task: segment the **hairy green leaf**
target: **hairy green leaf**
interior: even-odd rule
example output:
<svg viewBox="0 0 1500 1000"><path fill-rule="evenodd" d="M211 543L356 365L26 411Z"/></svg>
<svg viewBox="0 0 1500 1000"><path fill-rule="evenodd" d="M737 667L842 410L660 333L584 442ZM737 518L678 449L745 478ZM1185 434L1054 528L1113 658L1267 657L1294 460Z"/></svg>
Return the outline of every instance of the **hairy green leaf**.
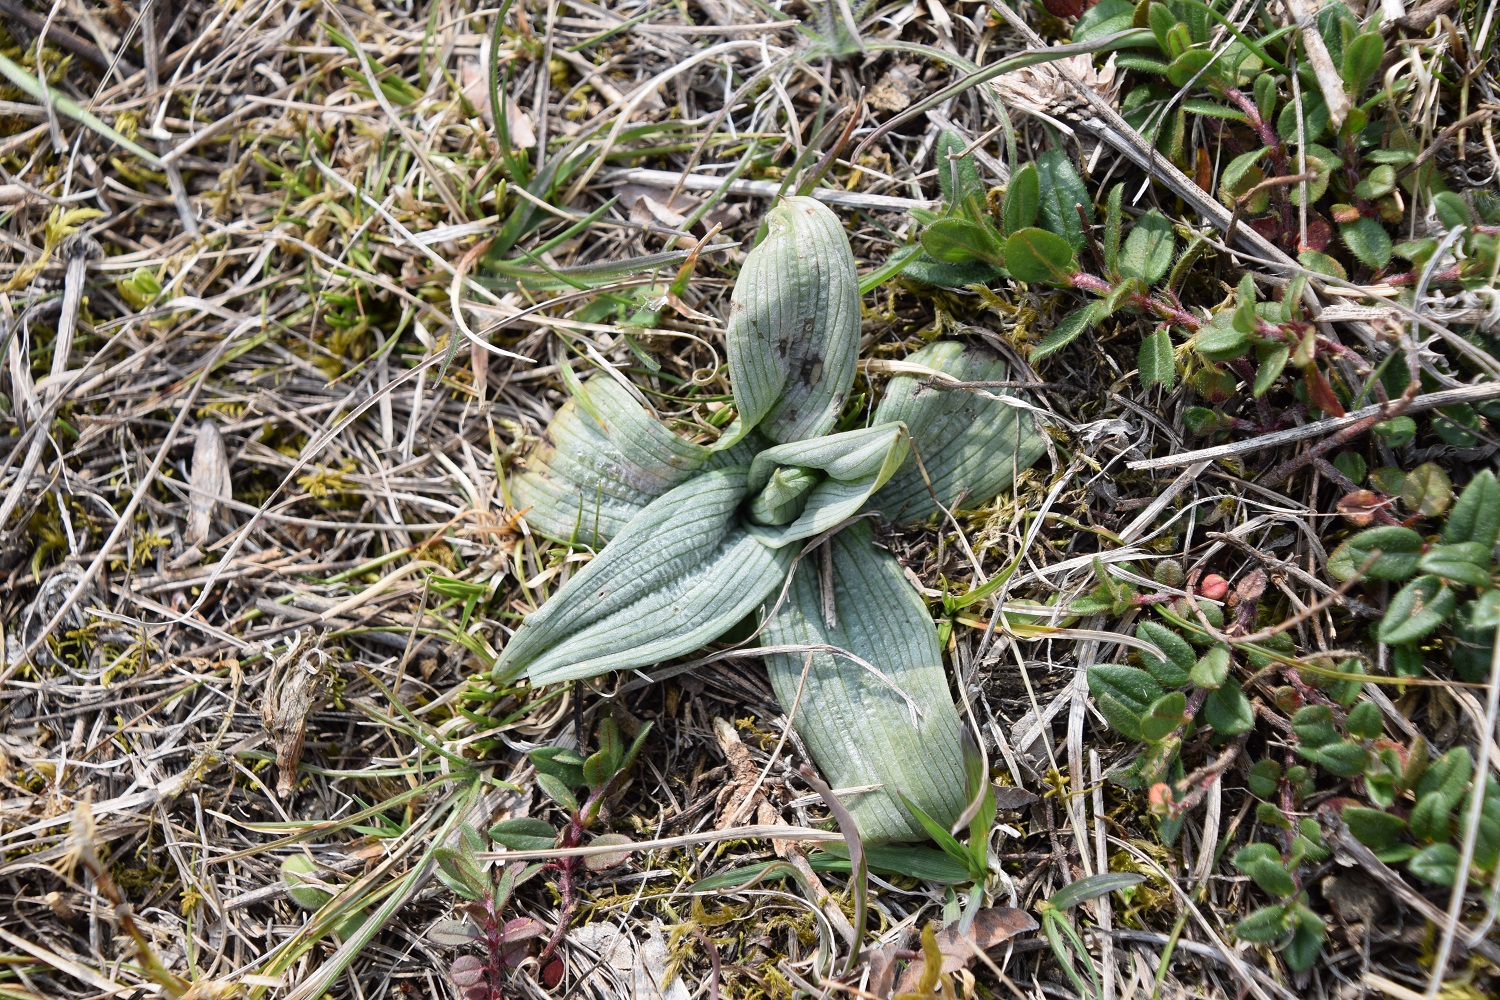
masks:
<svg viewBox="0 0 1500 1000"><path fill-rule="evenodd" d="M1383 268L1390 260L1393 246L1390 236L1377 219L1363 216L1352 222L1339 224L1340 237L1348 248L1360 261L1373 268Z"/></svg>
<svg viewBox="0 0 1500 1000"><path fill-rule="evenodd" d="M1278 897L1289 897L1296 892L1296 885L1277 852L1269 844L1255 843L1238 850L1232 858L1234 866L1253 880L1266 892Z"/></svg>
<svg viewBox="0 0 1500 1000"><path fill-rule="evenodd" d="M1443 886L1452 886L1456 880L1460 855L1458 849L1449 843L1435 843L1421 850L1408 861L1407 867L1412 874L1428 882Z"/></svg>
<svg viewBox="0 0 1500 1000"><path fill-rule="evenodd" d="M1141 719L1164 693L1160 684L1146 671L1132 667L1110 664L1090 666L1087 673L1088 685L1101 713L1114 729L1130 739L1142 740Z"/></svg>
<svg viewBox="0 0 1500 1000"><path fill-rule="evenodd" d="M1377 637L1382 642L1393 644L1413 642L1426 636L1447 620L1456 607L1457 599L1455 592L1437 576L1425 575L1416 578L1402 588L1391 601L1377 631Z"/></svg>
<svg viewBox="0 0 1500 1000"><path fill-rule="evenodd" d="M1252 391L1255 398L1259 398L1269 390L1283 371L1290 356L1290 347L1284 343L1269 345L1262 345L1256 348L1258 365Z"/></svg>
<svg viewBox="0 0 1500 1000"><path fill-rule="evenodd" d="M1107 199L1103 253L1106 270L1113 276L1118 270L1118 261L1121 244L1122 206L1124 187L1123 183L1118 183L1111 190Z"/></svg>
<svg viewBox="0 0 1500 1000"><path fill-rule="evenodd" d="M1104 315L1103 303L1096 301L1088 303L1064 317L1051 331L1046 334L1031 353L1030 360L1036 362L1061 349L1088 329Z"/></svg>
<svg viewBox="0 0 1500 1000"><path fill-rule="evenodd" d="M1289 967L1298 972L1303 972L1311 968L1316 961L1326 934L1326 929L1320 917L1306 906L1299 903L1292 907L1290 912L1293 931L1292 938L1282 950L1282 955Z"/></svg>
<svg viewBox="0 0 1500 1000"><path fill-rule="evenodd" d="M932 258L943 263L958 264L981 262L999 267L1004 261L1004 252L998 240L984 225L960 218L952 217L936 220L921 233L921 246Z"/></svg>
<svg viewBox="0 0 1500 1000"><path fill-rule="evenodd" d="M963 264L951 264L938 261L917 247L918 251L907 258L900 271L902 276L923 284L945 287L963 287L986 284L1005 273L999 268L990 264L979 262Z"/></svg>
<svg viewBox="0 0 1500 1000"><path fill-rule="evenodd" d="M1383 811L1357 806L1348 806L1342 812L1342 817L1354 837L1362 843L1376 850L1383 850L1394 845L1407 830L1407 822L1400 817Z"/></svg>
<svg viewBox="0 0 1500 1000"><path fill-rule="evenodd" d="M1195 660L1193 647L1175 632L1155 622L1142 622L1137 627L1136 636L1160 649L1166 655L1164 659L1143 651L1140 655L1142 663L1161 685L1168 688L1182 687L1189 683Z"/></svg>
<svg viewBox="0 0 1500 1000"><path fill-rule="evenodd" d="M1255 717L1253 707L1242 691L1237 681L1230 679L1209 695L1203 704L1202 719L1222 735L1231 736L1250 731L1254 726Z"/></svg>
<svg viewBox="0 0 1500 1000"><path fill-rule="evenodd" d="M1138 367L1142 384L1148 388L1154 384L1160 384L1170 390L1175 383L1176 376L1175 359L1169 331L1163 327L1144 338L1138 353Z"/></svg>
<svg viewBox="0 0 1500 1000"><path fill-rule="evenodd" d="M1365 530L1353 536L1340 545L1329 558L1327 567L1330 575L1341 582L1351 580L1368 559L1375 555L1374 561L1365 569L1365 575L1373 579L1404 580L1415 574L1423 545L1422 536L1412 529L1399 526L1386 526Z"/></svg>
<svg viewBox="0 0 1500 1000"><path fill-rule="evenodd" d="M1140 727L1143 740L1154 743L1163 740L1185 722L1186 696L1180 691L1173 691L1165 694L1154 702L1141 718Z"/></svg>
<svg viewBox="0 0 1500 1000"><path fill-rule="evenodd" d="M1500 532L1500 483L1493 472L1487 469L1475 475L1459 496L1447 518L1442 533L1443 541L1449 543L1476 543L1486 550L1493 549Z"/></svg>
<svg viewBox="0 0 1500 1000"><path fill-rule="evenodd" d="M1214 646L1195 662L1191 670L1191 680L1195 686L1208 689L1217 689L1224 685L1228 678L1231 665L1231 655L1228 647L1221 644Z"/></svg>
<svg viewBox="0 0 1500 1000"><path fill-rule="evenodd" d="M1016 170L1007 186L1002 212L1003 228L1007 236L1034 224L1040 208L1041 196L1039 174L1035 164L1027 163Z"/></svg>
<svg viewBox="0 0 1500 1000"><path fill-rule="evenodd" d="M1282 905L1271 905L1253 911L1235 926L1234 931L1236 937L1241 940L1254 943L1268 943L1279 939L1285 935L1287 922L1288 908Z"/></svg>
<svg viewBox="0 0 1500 1000"><path fill-rule="evenodd" d="M551 848L556 843L557 831L544 821L534 818L521 817L504 820L491 827L490 838L510 850L541 850Z"/></svg>
<svg viewBox="0 0 1500 1000"><path fill-rule="evenodd" d="M1072 247L1064 238L1046 230L1032 227L1016 231L1006 240L1005 255L1006 267L1014 277L1022 281L1066 284L1077 269Z"/></svg>
<svg viewBox="0 0 1500 1000"><path fill-rule="evenodd" d="M1459 543L1433 545L1419 557L1418 568L1421 572L1436 575L1448 580L1486 588L1491 582L1489 569L1492 547L1474 542Z"/></svg>
<svg viewBox="0 0 1500 1000"><path fill-rule="evenodd" d="M1139 219L1129 233L1119 258L1118 269L1123 276L1140 278L1148 283L1155 283L1165 275L1172 265L1175 243L1175 235L1170 221L1154 208Z"/></svg>
<svg viewBox="0 0 1500 1000"><path fill-rule="evenodd" d="M1349 96L1357 99L1379 66L1385 51L1384 41L1379 31L1367 31L1356 35L1344 49L1342 64L1342 77Z"/></svg>
<svg viewBox="0 0 1500 1000"><path fill-rule="evenodd" d="M1093 206L1087 190L1065 153L1056 149L1045 152L1035 163L1039 174L1043 227L1053 233L1064 237L1075 252L1083 248L1084 242L1080 209L1090 223L1093 219Z"/></svg>
<svg viewBox="0 0 1500 1000"><path fill-rule="evenodd" d="M1218 312L1194 335L1193 346L1203 357L1216 362L1228 361L1243 355L1249 348L1249 338L1234 324L1234 311L1226 309Z"/></svg>

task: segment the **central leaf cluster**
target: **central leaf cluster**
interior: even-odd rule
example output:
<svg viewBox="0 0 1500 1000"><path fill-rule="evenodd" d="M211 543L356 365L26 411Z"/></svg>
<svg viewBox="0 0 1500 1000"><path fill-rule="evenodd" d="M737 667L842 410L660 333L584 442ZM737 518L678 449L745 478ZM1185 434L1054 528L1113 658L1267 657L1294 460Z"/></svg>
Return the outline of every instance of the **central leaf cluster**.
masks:
<svg viewBox="0 0 1500 1000"><path fill-rule="evenodd" d="M955 506L988 503L1044 450L1031 413L1013 400L955 384L1004 380L1005 365L991 354L951 341L937 341L908 358L909 373L893 378L864 428L831 434L857 373L860 324L858 281L847 237L834 213L810 198L788 198L769 213L766 238L747 257L734 289L726 341L737 419L711 447L683 441L654 418L623 381L603 374L573 388L512 484L512 493L533 531L603 549L515 631L495 666L497 680L524 673L533 684L554 683L651 665L695 651L755 614L772 685L814 761L844 798L867 841L922 837L918 812L949 825L965 808L960 723L949 691L931 615L893 557L876 547L861 512L877 512L891 522L919 520ZM827 543L827 558L803 552L809 538Z"/></svg>

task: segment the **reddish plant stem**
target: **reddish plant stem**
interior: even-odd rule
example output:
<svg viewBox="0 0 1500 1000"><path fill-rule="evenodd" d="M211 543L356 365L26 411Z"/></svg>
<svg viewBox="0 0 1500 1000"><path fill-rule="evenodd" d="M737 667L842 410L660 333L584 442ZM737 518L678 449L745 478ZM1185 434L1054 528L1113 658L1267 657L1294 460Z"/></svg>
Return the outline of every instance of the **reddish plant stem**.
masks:
<svg viewBox="0 0 1500 1000"><path fill-rule="evenodd" d="M548 863L547 867L558 873L557 884L560 899L557 925L538 959L539 963L544 963L561 943L576 904L575 871L580 861L578 857L567 856ZM562 835L559 846L566 849L580 846L586 829L585 819L596 800L596 796L591 796L581 809L572 813Z"/></svg>
<svg viewBox="0 0 1500 1000"><path fill-rule="evenodd" d="M1173 810L1175 815L1180 815L1196 807L1202 800L1217 778L1224 773L1239 756L1248 740L1249 733L1239 736L1213 761L1189 775L1179 785L1188 790L1183 797L1174 801ZM1195 695L1207 693L1200 689L1194 692Z"/></svg>
<svg viewBox="0 0 1500 1000"><path fill-rule="evenodd" d="M1415 271L1388 276L1384 280L1386 284L1400 286L1416 284L1420 277L1420 273ZM1460 268L1456 266L1442 271L1435 271L1428 280L1432 282L1450 282L1457 281L1460 277Z"/></svg>
<svg viewBox="0 0 1500 1000"><path fill-rule="evenodd" d="M1258 107L1254 101L1236 87L1224 87L1223 92L1225 97L1235 103L1246 116L1248 122L1260 140L1270 151L1274 176L1281 177L1291 174L1285 149L1275 128L1260 115ZM1291 205L1287 192L1282 186L1273 188L1273 196L1276 201L1281 223L1281 231L1284 236L1292 232Z"/></svg>
<svg viewBox="0 0 1500 1000"><path fill-rule="evenodd" d="M1201 328L1202 323L1196 316L1177 306L1160 298L1135 292L1130 295L1130 301L1140 309L1154 313L1171 323L1183 326L1195 332ZM1070 276L1069 281L1073 287L1093 292L1101 297L1110 295L1116 289L1113 284L1097 276L1079 271Z"/></svg>
<svg viewBox="0 0 1500 1000"><path fill-rule="evenodd" d="M502 984L505 968L503 945L503 922L496 908L494 896L491 892L484 898L485 916L484 926L487 957L487 975L486 980L488 1000L502 1000Z"/></svg>
<svg viewBox="0 0 1500 1000"><path fill-rule="evenodd" d="M1415 396L1418 386L1418 382L1411 382L1400 397L1382 406L1381 411L1347 426L1302 453L1274 468L1259 481L1262 485L1273 488L1328 452L1366 433L1377 423L1388 420L1404 411Z"/></svg>

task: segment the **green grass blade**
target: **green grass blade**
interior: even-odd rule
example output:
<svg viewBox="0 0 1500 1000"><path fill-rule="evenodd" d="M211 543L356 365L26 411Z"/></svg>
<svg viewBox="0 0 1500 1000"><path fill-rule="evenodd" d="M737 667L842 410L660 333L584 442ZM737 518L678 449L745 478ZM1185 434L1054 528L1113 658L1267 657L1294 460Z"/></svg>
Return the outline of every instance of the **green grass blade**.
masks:
<svg viewBox="0 0 1500 1000"><path fill-rule="evenodd" d="M4 55L0 53L0 72L15 86L45 105L49 104L59 112L79 122L96 133L135 155L153 167L160 168L164 165L157 156L127 138L65 95L50 88L19 65Z"/></svg>

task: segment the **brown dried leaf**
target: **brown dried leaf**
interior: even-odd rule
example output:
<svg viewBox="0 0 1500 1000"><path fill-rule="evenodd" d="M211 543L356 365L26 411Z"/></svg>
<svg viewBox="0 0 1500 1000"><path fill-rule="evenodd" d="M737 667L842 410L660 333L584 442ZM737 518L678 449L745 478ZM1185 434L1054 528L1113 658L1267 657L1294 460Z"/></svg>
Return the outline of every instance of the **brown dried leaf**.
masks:
<svg viewBox="0 0 1500 1000"><path fill-rule="evenodd" d="M868 103L875 109L892 113L904 111L921 91L920 66L910 63L897 63L884 73L868 94Z"/></svg>
<svg viewBox="0 0 1500 1000"><path fill-rule="evenodd" d="M756 788L759 771L732 724L717 716L713 723L716 736L725 755L730 774L729 780L724 783L716 798L716 806L719 817L715 824L715 829L721 830L740 825L745 821L750 810L745 800L754 792L755 822L761 824L776 824L781 820L776 811Z"/></svg>
<svg viewBox="0 0 1500 1000"><path fill-rule="evenodd" d="M310 629L299 629L291 638L288 648L274 659L266 683L266 692L261 708L263 724L276 749L278 773L277 795L286 797L294 787L296 770L302 757L307 718L324 693L331 657L322 647L327 633L315 633Z"/></svg>
<svg viewBox="0 0 1500 1000"><path fill-rule="evenodd" d="M213 420L203 420L198 426L190 473L189 515L183 538L188 545L199 545L206 541L212 528L212 518L219 501L232 498L232 486L228 456L223 438Z"/></svg>
<svg viewBox="0 0 1500 1000"><path fill-rule="evenodd" d="M1264 571L1258 568L1244 575L1235 585L1236 604L1244 604L1256 602L1265 592L1267 585L1267 578Z"/></svg>
<svg viewBox="0 0 1500 1000"><path fill-rule="evenodd" d="M1016 812L1026 809L1038 800L1038 795L1023 788L1012 786L994 786L993 790L997 810L1004 812Z"/></svg>
<svg viewBox="0 0 1500 1000"><path fill-rule="evenodd" d="M1348 493L1337 502L1337 508L1344 518L1357 527L1365 527L1372 523L1377 512L1387 504L1379 495L1369 490L1362 489Z"/></svg>
<svg viewBox="0 0 1500 1000"><path fill-rule="evenodd" d="M1304 370L1304 377L1308 392L1309 399L1316 407L1332 417L1340 418L1346 415L1345 410L1327 379L1315 365L1308 365Z"/></svg>
<svg viewBox="0 0 1500 1000"><path fill-rule="evenodd" d="M586 856L584 860L585 866L591 871L603 871L621 864L627 860L632 852L629 846L633 844L631 838L622 834L609 833L598 836L591 841L590 846L626 845L628 849L604 854Z"/></svg>
<svg viewBox="0 0 1500 1000"><path fill-rule="evenodd" d="M936 933L936 940L943 957L941 972L950 973L969 967L978 954L999 946L1014 937L1038 929L1034 918L1023 910L1011 907L993 907L978 911L968 931L960 931L956 923ZM923 970L921 962L913 961L906 967L896 988L896 994L911 992L917 988Z"/></svg>

